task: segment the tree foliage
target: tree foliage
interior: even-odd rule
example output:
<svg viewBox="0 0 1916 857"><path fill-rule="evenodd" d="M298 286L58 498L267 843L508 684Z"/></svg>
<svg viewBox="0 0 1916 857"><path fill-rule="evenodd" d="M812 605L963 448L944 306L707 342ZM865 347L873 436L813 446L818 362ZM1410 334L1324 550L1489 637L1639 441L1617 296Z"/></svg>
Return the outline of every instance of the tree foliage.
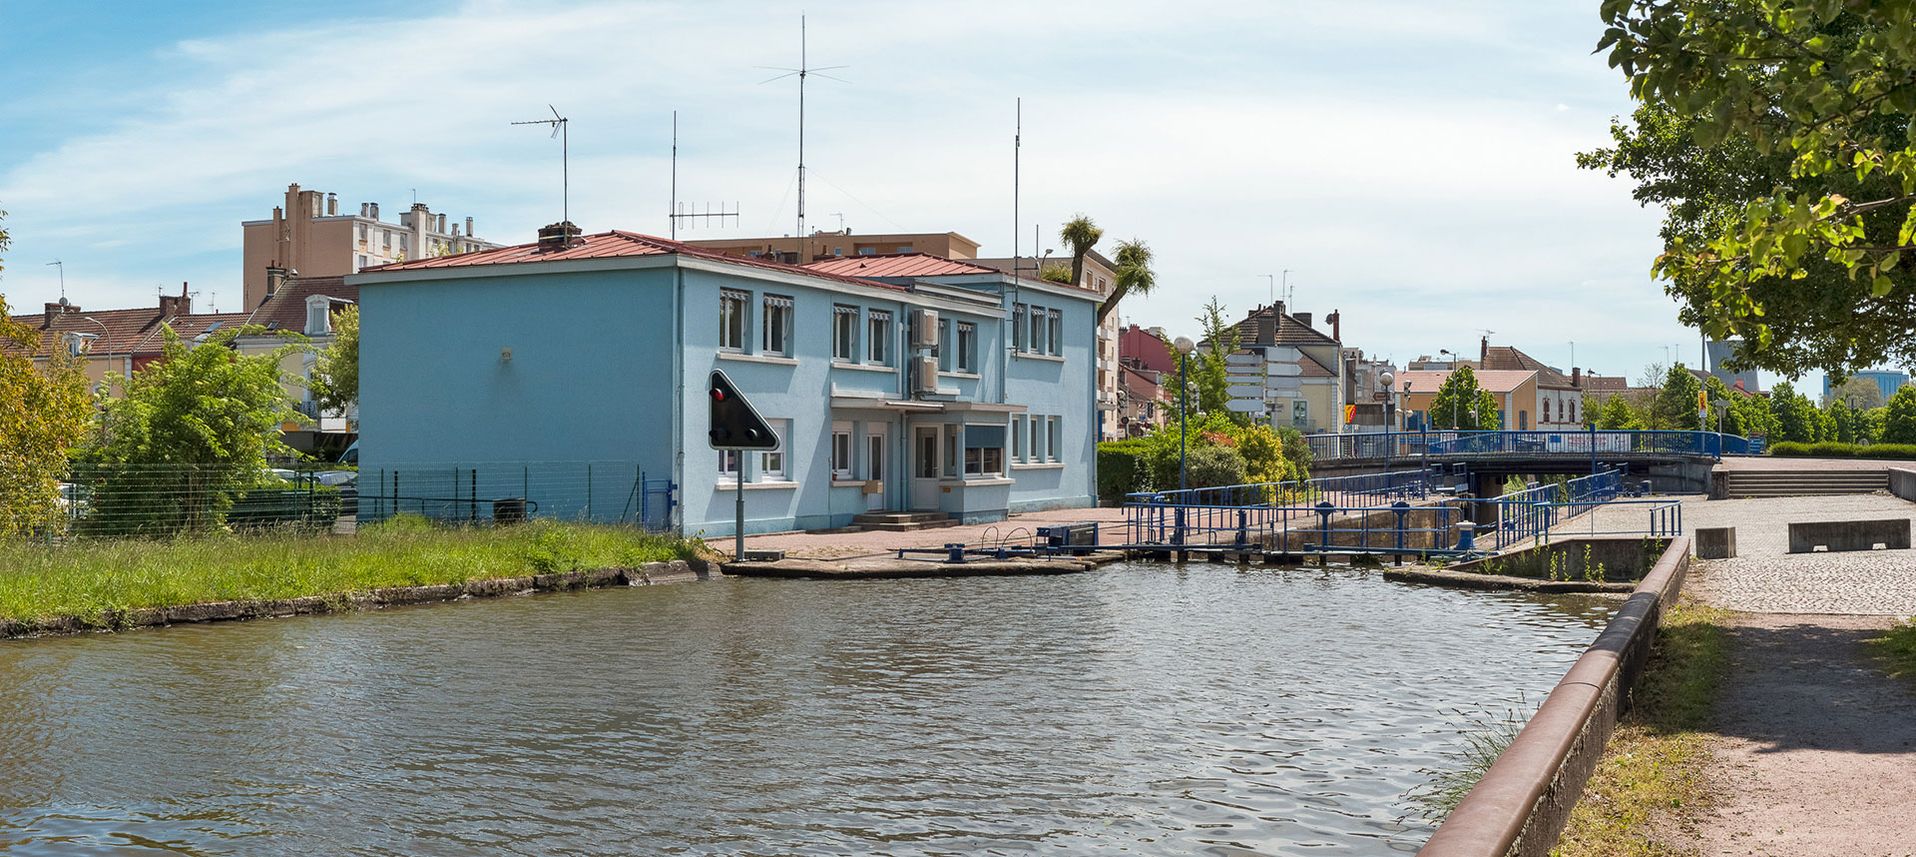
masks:
<svg viewBox="0 0 1916 857"><path fill-rule="evenodd" d="M1053 263L1044 265L1040 270L1039 279L1049 282L1067 285L1072 284L1070 268L1062 264Z"/></svg>
<svg viewBox="0 0 1916 857"><path fill-rule="evenodd" d="M1818 441L1822 433L1821 416L1814 404L1806 397L1795 392L1791 384L1781 382L1773 390L1771 396L1771 408L1775 417L1774 430L1770 436L1773 442L1793 442L1812 443Z"/></svg>
<svg viewBox="0 0 1916 857"><path fill-rule="evenodd" d="M1904 386L1891 396L1885 410L1880 439L1886 443L1907 444L1916 443L1916 386Z"/></svg>
<svg viewBox="0 0 1916 857"><path fill-rule="evenodd" d="M1147 244L1135 238L1120 243L1115 254L1114 288L1099 306L1097 320L1101 324L1127 294L1149 295L1156 286L1155 272L1152 267L1153 255Z"/></svg>
<svg viewBox="0 0 1916 857"><path fill-rule="evenodd" d="M333 340L320 354L311 374L311 389L319 406L331 410L343 410L357 401L359 392L359 307L352 305L333 315Z"/></svg>
<svg viewBox="0 0 1916 857"><path fill-rule="evenodd" d="M4 295L0 297L0 539L29 534L58 521L61 516L59 484L66 467L68 450L84 436L92 414L83 367L61 347L53 347L50 359L42 366L35 366L31 354L40 339L39 333L12 321ZM0 233L0 250L5 246L5 235Z"/></svg>
<svg viewBox="0 0 1916 857"><path fill-rule="evenodd" d="M1103 236L1103 230L1083 213L1078 213L1060 228L1060 238L1071 250L1071 260L1068 275L1069 279L1062 281L1074 285L1083 283L1083 270L1085 258ZM1101 308L1100 321L1106 315Z"/></svg>
<svg viewBox="0 0 1916 857"><path fill-rule="evenodd" d="M1495 396L1481 388L1470 366L1460 366L1447 376L1437 390L1430 406L1429 417L1432 427L1443 429L1456 428L1494 430L1501 428L1501 410Z"/></svg>
<svg viewBox="0 0 1916 857"><path fill-rule="evenodd" d="M1604 399L1603 403L1597 408L1586 410L1586 415L1592 425L1601 430L1639 430L1645 427L1643 418L1623 394L1612 394Z"/></svg>
<svg viewBox="0 0 1916 857"><path fill-rule="evenodd" d="M1832 391L1832 397L1843 400L1855 408L1867 410L1883 406L1886 402L1880 386L1869 378L1853 377L1846 380Z"/></svg>
<svg viewBox="0 0 1916 857"><path fill-rule="evenodd" d="M1227 406L1230 399L1228 391L1228 356L1240 349L1241 343L1237 327L1228 320L1225 309L1214 296L1206 304L1201 315L1196 318L1203 331L1206 346L1195 351L1192 356L1191 377L1197 393L1199 410L1207 414L1223 414L1237 423L1248 423L1248 416L1230 411Z"/></svg>
<svg viewBox="0 0 1916 857"><path fill-rule="evenodd" d="M135 373L123 398L108 403L106 440L84 455L93 475L91 516L111 524L117 532L166 533L219 527L236 498L262 482L269 454L287 451L280 441L280 423L296 417L282 386L280 361L299 346L289 345L266 354L242 355L231 348L236 336L262 331L256 327L222 329L201 342L187 343L169 328L163 330L162 360Z"/></svg>
<svg viewBox="0 0 1916 857"><path fill-rule="evenodd" d="M1653 404L1650 425L1652 429L1697 431L1703 428L1699 407L1699 395L1703 390L1703 383L1679 361L1668 369Z"/></svg>
<svg viewBox="0 0 1916 857"><path fill-rule="evenodd" d="M1809 367L1841 372L1896 359L1916 361L1916 283L1902 259L1916 244L1916 40L1916 10L1908 0L1867 3L1837 0L1602 0L1601 14L1608 26L1597 48L1629 79L1632 95L1643 104L1633 129L1618 129L1619 148L1587 156L1586 164L1630 172L1639 180L1638 199L1666 205L1665 248L1651 268L1685 305L1685 319L1714 337L1743 337L1738 362L1796 376Z"/></svg>

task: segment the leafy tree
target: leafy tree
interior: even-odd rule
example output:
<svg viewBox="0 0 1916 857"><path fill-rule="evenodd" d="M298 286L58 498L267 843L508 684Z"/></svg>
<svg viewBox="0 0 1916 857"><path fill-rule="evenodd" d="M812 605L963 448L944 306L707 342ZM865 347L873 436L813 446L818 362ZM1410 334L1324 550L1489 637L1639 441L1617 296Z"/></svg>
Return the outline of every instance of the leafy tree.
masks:
<svg viewBox="0 0 1916 857"><path fill-rule="evenodd" d="M1639 430L1644 428L1644 422L1641 416L1624 395L1614 394L1605 399L1600 408L1588 412L1596 413L1594 427L1603 430Z"/></svg>
<svg viewBox="0 0 1916 857"><path fill-rule="evenodd" d="M1905 444L1916 443L1916 386L1905 386L1891 396L1885 409L1881 438L1882 442Z"/></svg>
<svg viewBox="0 0 1916 857"><path fill-rule="evenodd" d="M1789 383L1781 383L1772 391L1771 406L1775 416L1775 429L1769 438L1775 442L1794 441L1808 443L1817 441L1820 430L1820 414L1812 403L1805 397L1796 393Z"/></svg>
<svg viewBox="0 0 1916 857"><path fill-rule="evenodd" d="M1698 396L1703 390L1702 382L1679 361L1667 370L1652 410L1651 426L1658 429L1695 431L1703 428L1698 405Z"/></svg>
<svg viewBox="0 0 1916 857"><path fill-rule="evenodd" d="M1214 444L1207 444L1187 451L1187 470L1189 486L1193 488L1212 487L1245 484L1247 480L1246 462L1238 450L1229 446Z"/></svg>
<svg viewBox="0 0 1916 857"><path fill-rule="evenodd" d="M1114 287L1098 308L1097 320L1100 324L1117 306L1126 295L1134 292L1140 295L1149 295L1156 286L1155 274L1152 268L1153 253L1147 245L1137 238L1119 244L1113 260L1116 265Z"/></svg>
<svg viewBox="0 0 1916 857"><path fill-rule="evenodd" d="M1432 427L1448 429L1461 428L1495 430L1501 428L1501 411L1495 396L1481 388L1470 366L1460 366L1447 376L1438 389L1430 405L1429 416Z"/></svg>
<svg viewBox="0 0 1916 857"><path fill-rule="evenodd" d="M1246 481L1252 483L1279 482L1304 478L1286 454L1285 437L1278 431L1267 425L1255 424L1241 427L1233 440L1246 465Z"/></svg>
<svg viewBox="0 0 1916 857"><path fill-rule="evenodd" d="M1104 231L1083 213L1079 213L1060 228L1060 237L1071 249L1071 262L1068 270L1069 280L1062 281L1075 285L1083 283L1083 268L1085 258L1102 237ZM1101 310L1100 321L1107 313Z"/></svg>
<svg viewBox="0 0 1916 857"><path fill-rule="evenodd" d="M1847 379L1830 393L1832 399L1841 399L1852 407L1864 410L1874 409L1885 404L1885 399L1880 386L1867 378L1853 377Z"/></svg>
<svg viewBox="0 0 1916 857"><path fill-rule="evenodd" d="M1745 338L1739 361L1795 376L1807 367L1841 371L1916 355L1916 280L1900 262L1916 242L1916 144L1909 117L1916 112L1916 35L1909 3L1833 0L1602 0L1601 15L1609 25L1598 46L1629 79L1633 97L1642 103L1634 130L1618 134L1619 149L1593 154L1610 169L1629 171L1639 179L1638 199L1666 204L1665 249L1652 266L1685 305L1685 319L1713 336Z"/></svg>
<svg viewBox="0 0 1916 857"><path fill-rule="evenodd" d="M52 348L52 355L43 367L36 367L30 354L40 340L39 333L12 321L4 296L0 296L0 539L28 534L57 522L61 516L59 482L66 469L68 450L85 435L92 413L83 367L61 347ZM6 236L0 232L0 250L6 246Z"/></svg>
<svg viewBox="0 0 1916 857"><path fill-rule="evenodd" d="M1229 411L1227 357L1238 350L1241 344L1238 330L1225 315L1226 310L1214 296L1205 305L1203 314L1195 318L1201 326L1208 346L1193 352L1192 380L1196 388L1199 409L1203 412L1228 415L1234 422L1248 423L1248 415Z"/></svg>
<svg viewBox="0 0 1916 857"><path fill-rule="evenodd" d="M1039 279L1049 282L1068 285L1072 284L1070 269L1065 265L1053 263L1044 265L1039 272Z"/></svg>
<svg viewBox="0 0 1916 857"><path fill-rule="evenodd" d="M1887 411L1887 407L1878 407L1860 412L1859 427L1859 443L1872 444L1881 442Z"/></svg>
<svg viewBox="0 0 1916 857"><path fill-rule="evenodd" d="M359 307L353 304L333 316L334 339L320 354L311 374L311 386L315 399L322 408L341 411L357 401L359 390Z"/></svg>
<svg viewBox="0 0 1916 857"><path fill-rule="evenodd" d="M280 441L280 423L296 416L282 386L280 361L299 346L289 345L266 354L241 355L231 348L236 336L262 331L254 326L222 329L201 342L188 344L169 328L163 330L162 360L135 373L124 397L108 404L106 441L85 454L93 480L91 518L119 533L161 534L218 527L237 497L263 482L268 454L287 451Z"/></svg>

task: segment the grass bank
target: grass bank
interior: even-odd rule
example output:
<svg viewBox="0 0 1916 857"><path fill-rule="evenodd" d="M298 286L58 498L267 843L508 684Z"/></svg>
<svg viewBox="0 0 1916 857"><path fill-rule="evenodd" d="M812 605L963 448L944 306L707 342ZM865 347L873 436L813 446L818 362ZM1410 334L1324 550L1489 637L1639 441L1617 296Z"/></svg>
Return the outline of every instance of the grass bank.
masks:
<svg viewBox="0 0 1916 857"><path fill-rule="evenodd" d="M1632 708L1618 725L1553 854L1557 857L1657 857L1694 853L1671 834L1672 822L1693 812L1708 799L1701 778L1708 756L1711 711L1727 666L1725 611L1685 602L1674 606L1663 618L1647 669L1639 679Z"/></svg>
<svg viewBox="0 0 1916 857"><path fill-rule="evenodd" d="M188 537L170 541L142 540L82 541L63 546L0 543L0 621L72 616L94 621L115 611L230 601L270 600L361 593L381 588L453 583L587 569L640 566L646 563L694 557L694 543L625 528L540 521L512 528L445 528L405 518L363 529L355 536L265 535Z"/></svg>
<svg viewBox="0 0 1916 857"><path fill-rule="evenodd" d="M1882 635L1870 641L1892 677L1916 681L1916 618L1901 620Z"/></svg>

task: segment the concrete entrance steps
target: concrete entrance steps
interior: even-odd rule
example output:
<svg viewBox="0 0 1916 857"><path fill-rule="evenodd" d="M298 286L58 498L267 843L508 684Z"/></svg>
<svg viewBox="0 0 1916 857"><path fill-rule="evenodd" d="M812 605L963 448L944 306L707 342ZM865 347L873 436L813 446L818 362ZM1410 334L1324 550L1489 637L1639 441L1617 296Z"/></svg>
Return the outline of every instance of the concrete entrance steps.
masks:
<svg viewBox="0 0 1916 857"><path fill-rule="evenodd" d="M902 532L958 526L960 522L941 512L874 512L856 515L853 519L853 527L863 530L891 531Z"/></svg>
<svg viewBox="0 0 1916 857"><path fill-rule="evenodd" d="M1727 478L1727 498L1841 495L1869 493L1888 490L1888 470L1795 470L1761 471L1733 470L1724 474Z"/></svg>

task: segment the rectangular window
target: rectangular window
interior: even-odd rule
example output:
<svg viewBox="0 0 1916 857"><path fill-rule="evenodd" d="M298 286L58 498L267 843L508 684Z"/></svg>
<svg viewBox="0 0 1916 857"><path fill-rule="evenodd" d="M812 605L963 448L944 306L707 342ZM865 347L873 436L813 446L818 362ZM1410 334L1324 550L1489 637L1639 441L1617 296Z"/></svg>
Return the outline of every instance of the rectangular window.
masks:
<svg viewBox="0 0 1916 857"><path fill-rule="evenodd" d="M762 452L757 481L765 482L778 481L788 481L787 458L790 436L789 420L767 420L769 426L780 440L779 451Z"/></svg>
<svg viewBox="0 0 1916 857"><path fill-rule="evenodd" d="M959 426L952 425L944 427L944 465L943 472L947 477L959 475Z"/></svg>
<svg viewBox="0 0 1916 857"><path fill-rule="evenodd" d="M1062 418L1058 416L1050 416L1047 420L1048 427L1047 442L1047 460L1053 462L1059 461L1061 457L1061 428Z"/></svg>
<svg viewBox="0 0 1916 857"><path fill-rule="evenodd" d="M1048 314L1048 331L1049 353L1053 355L1061 355L1063 342L1062 329L1062 314L1060 309L1049 309Z"/></svg>
<svg viewBox="0 0 1916 857"><path fill-rule="evenodd" d="M1022 415L1013 415L1011 421L1011 442L1012 446L1011 455L1013 461L1022 463L1025 459L1025 423L1026 417Z"/></svg>
<svg viewBox="0 0 1916 857"><path fill-rule="evenodd" d="M1004 471L1003 462L1005 427L998 425L966 425L964 431L965 457L965 475L970 476L1000 476Z"/></svg>
<svg viewBox="0 0 1916 857"><path fill-rule="evenodd" d="M1045 417L1033 415L1029 417L1029 434L1030 438L1029 459L1034 462L1041 462L1045 459L1043 446Z"/></svg>
<svg viewBox="0 0 1916 857"><path fill-rule="evenodd" d="M382 244L384 248L388 253L391 251L393 235L390 230L382 230Z"/></svg>
<svg viewBox="0 0 1916 857"><path fill-rule="evenodd" d="M956 358L957 372L977 373L977 333L975 323L959 322L956 326Z"/></svg>
<svg viewBox="0 0 1916 857"><path fill-rule="evenodd" d="M877 365L889 365L889 345L891 329L891 312L882 310L869 310L867 314L867 340L868 362Z"/></svg>
<svg viewBox="0 0 1916 857"><path fill-rule="evenodd" d="M357 268L362 269L368 266L368 257L362 253L357 256Z"/></svg>
<svg viewBox="0 0 1916 857"><path fill-rule="evenodd" d="M793 303L790 297L767 294L763 299L764 311L762 331L762 353L767 355L788 356L792 353L791 345L793 314Z"/></svg>
<svg viewBox="0 0 1916 857"><path fill-rule="evenodd" d="M950 333L950 323L948 319L940 318L937 323L936 343L931 347L931 356L938 358L938 366L941 371L949 371L951 367L951 350L947 345Z"/></svg>
<svg viewBox="0 0 1916 857"><path fill-rule="evenodd" d="M901 254L910 253L914 252L912 245L899 245L894 252Z"/></svg>
<svg viewBox="0 0 1916 857"><path fill-rule="evenodd" d="M1024 303L1014 304L1012 320L1013 350L1018 351L1024 351L1027 346L1025 320L1029 309Z"/></svg>
<svg viewBox="0 0 1916 857"><path fill-rule="evenodd" d="M739 452L735 450L718 450L718 473L724 477L736 478L738 473L739 459Z"/></svg>
<svg viewBox="0 0 1916 857"><path fill-rule="evenodd" d="M722 289L721 294L719 347L723 350L741 352L745 349L744 341L750 296L747 292L730 289Z"/></svg>
<svg viewBox="0 0 1916 857"><path fill-rule="evenodd" d="M857 248L858 255L876 255L876 248L867 246Z"/></svg>
<svg viewBox="0 0 1916 857"><path fill-rule="evenodd" d="M919 445L918 460L918 478L938 478L938 432L933 428L927 428L919 431L917 437L917 441Z"/></svg>
<svg viewBox="0 0 1916 857"><path fill-rule="evenodd" d="M868 480L879 481L884 480L884 465L886 441L886 435L881 433L871 433L867 438L866 472Z"/></svg>
<svg viewBox="0 0 1916 857"><path fill-rule="evenodd" d="M1034 306L1030 310L1029 329L1029 352L1041 354L1048 352L1045 333L1047 329L1045 309Z"/></svg>
<svg viewBox="0 0 1916 857"><path fill-rule="evenodd" d="M832 475L835 480L850 480L854 474L853 460L852 425L848 422L835 422L833 426L831 451L832 459Z"/></svg>
<svg viewBox="0 0 1916 857"><path fill-rule="evenodd" d="M857 307L841 305L834 305L833 337L833 358L838 361L851 362L857 359L856 337L859 320L859 311Z"/></svg>

